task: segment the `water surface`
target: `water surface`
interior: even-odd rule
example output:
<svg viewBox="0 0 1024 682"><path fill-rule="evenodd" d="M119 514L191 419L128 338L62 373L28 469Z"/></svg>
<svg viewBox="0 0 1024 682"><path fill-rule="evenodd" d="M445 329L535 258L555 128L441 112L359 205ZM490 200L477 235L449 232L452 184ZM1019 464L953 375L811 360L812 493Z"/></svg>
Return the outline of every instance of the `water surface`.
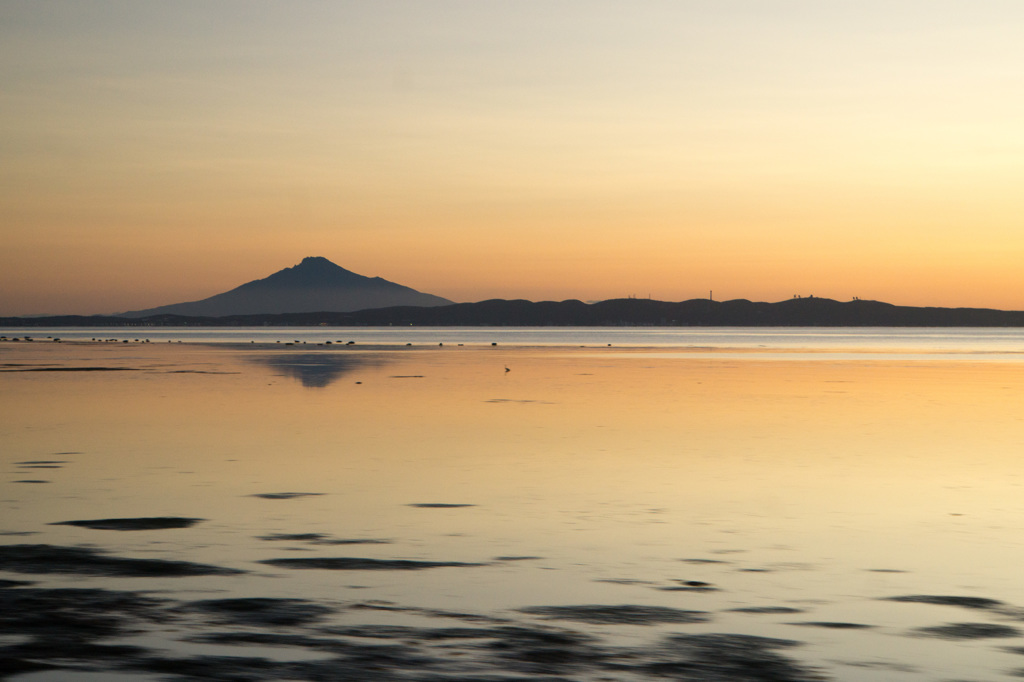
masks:
<svg viewBox="0 0 1024 682"><path fill-rule="evenodd" d="M0 593L6 607L2 660L13 679L185 679L204 673L216 679L482 679L782 679L897 680L1007 679L1024 666L1024 586L1017 577L1024 549L1022 337L1015 330L785 331L703 330L683 343L653 343L648 329L598 338L598 329L553 343L495 330L444 330L444 339L382 329L350 346L345 331L330 346L309 331L279 343L114 343L26 341L0 343ZM64 645L61 659L46 653L47 627ZM49 626L20 617L32 607Z"/></svg>

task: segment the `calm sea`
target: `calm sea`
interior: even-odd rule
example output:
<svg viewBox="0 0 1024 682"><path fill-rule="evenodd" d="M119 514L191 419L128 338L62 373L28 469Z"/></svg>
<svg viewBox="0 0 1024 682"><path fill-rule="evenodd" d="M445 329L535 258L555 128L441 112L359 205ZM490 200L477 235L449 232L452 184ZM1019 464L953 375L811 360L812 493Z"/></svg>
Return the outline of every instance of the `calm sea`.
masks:
<svg viewBox="0 0 1024 682"><path fill-rule="evenodd" d="M2 328L0 335L40 339L144 341L158 342L267 343L342 343L403 345L410 343L417 345L457 344L488 345L492 343L520 346L594 346L655 347L874 352L889 351L916 353L1024 353L1024 328L756 328L745 327L689 328L583 327L409 327L243 327L220 328L156 327L98 328Z"/></svg>
<svg viewBox="0 0 1024 682"><path fill-rule="evenodd" d="M0 357L0 677L25 682L133 680L656 680L990 680L1019 678L1024 661L1024 331L1000 329L710 329L324 328L305 329L4 329Z"/></svg>

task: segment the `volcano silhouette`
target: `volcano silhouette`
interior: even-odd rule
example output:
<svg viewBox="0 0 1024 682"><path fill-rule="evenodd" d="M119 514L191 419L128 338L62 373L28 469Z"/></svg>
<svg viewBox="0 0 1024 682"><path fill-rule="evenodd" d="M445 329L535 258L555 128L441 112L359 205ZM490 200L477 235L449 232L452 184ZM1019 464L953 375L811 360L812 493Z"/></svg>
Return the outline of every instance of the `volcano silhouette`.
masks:
<svg viewBox="0 0 1024 682"><path fill-rule="evenodd" d="M423 307L449 305L452 301L416 290L378 277L368 277L351 272L322 257L306 257L297 265L279 271L265 278L249 282L229 291L198 301L167 305L149 309L119 313L122 317L143 317L162 314L207 317L238 315L322 312L348 312L366 309L399 306L412 306Z"/></svg>

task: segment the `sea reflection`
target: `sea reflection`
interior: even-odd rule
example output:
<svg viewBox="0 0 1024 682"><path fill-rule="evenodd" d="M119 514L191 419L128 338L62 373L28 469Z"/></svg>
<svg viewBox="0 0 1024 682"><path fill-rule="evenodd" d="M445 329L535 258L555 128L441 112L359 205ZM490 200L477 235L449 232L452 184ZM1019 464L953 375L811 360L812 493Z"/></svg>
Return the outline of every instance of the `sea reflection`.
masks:
<svg viewBox="0 0 1024 682"><path fill-rule="evenodd" d="M262 364L274 369L276 373L296 379L306 388L325 388L345 375L356 370L383 366L389 361L385 355L370 355L347 351L341 352L326 351L322 352L287 352L264 355L253 355L246 357L250 362Z"/></svg>

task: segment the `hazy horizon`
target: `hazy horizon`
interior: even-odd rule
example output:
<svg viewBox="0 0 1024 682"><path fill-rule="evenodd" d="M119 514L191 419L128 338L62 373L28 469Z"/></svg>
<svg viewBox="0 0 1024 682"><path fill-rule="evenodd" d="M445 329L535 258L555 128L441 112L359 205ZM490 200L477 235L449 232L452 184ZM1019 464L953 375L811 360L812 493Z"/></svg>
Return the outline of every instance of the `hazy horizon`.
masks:
<svg viewBox="0 0 1024 682"><path fill-rule="evenodd" d="M469 1L340 3L55 1L0 0L0 225L0 315L97 314L143 309L210 297L318 254L352 271L460 302L499 298L604 300L632 295L670 301L707 297L777 302L798 294L846 300L856 297L906 305L1023 310L1020 171L1024 5L1006 0L826 3L804 0L695 2Z"/></svg>
<svg viewBox="0 0 1024 682"><path fill-rule="evenodd" d="M268 273L245 282L241 282L223 291L214 292L201 298L187 301L182 300L156 304L145 308L141 308L133 311L129 310L108 311L88 313L25 313L18 315L10 315L0 314L0 317L23 317L27 318L72 315L99 316L113 316L155 308L159 308L181 304L198 302L217 295L225 293L245 284L264 279L285 269L293 267L298 264L292 264L272 273ZM819 298L843 301L853 299L836 299L832 297L801 294L796 294L784 298L765 301L742 296L738 296L730 298L722 298L714 296L714 292L710 291L701 296L696 295L683 299L673 299L672 302L679 302L691 300L705 299L710 296L715 300L721 302L736 300L751 300L759 302L775 303L796 297L803 298ZM607 300L632 298L643 299L668 300L639 294L629 294L620 296L615 296L608 299L594 299L582 301L589 304ZM527 299L521 296L510 296L506 299L515 300L529 300L534 302L549 301L559 301L582 300L573 298L553 299ZM452 303L473 303L491 299L480 299L476 301L452 301ZM904 305L891 301L879 301L879 302L896 305ZM982 308L982 306L954 306L966 308ZM875 300L861 298L858 300ZM365 273L355 273L361 276ZM401 285L401 282L394 282Z"/></svg>
<svg viewBox="0 0 1024 682"><path fill-rule="evenodd" d="M844 301L853 300L852 297L840 298L810 294L795 294L779 299L763 300L742 296L723 298L715 296L713 291L709 291L702 295L696 295L679 299L659 299L652 296L633 293L601 299L555 298L543 299L537 298L531 299L521 296L514 296L502 297L511 300L529 300L534 302L547 301L558 301L581 300L586 303L595 303L606 300L635 298L640 299L670 300L674 302L702 299L711 297L715 300L722 302L734 300L751 300L758 302L774 303L797 297L823 298ZM297 263L284 267L272 273L266 273L245 282L241 282L222 291L213 292L206 296L186 301L182 300L165 302L134 310L124 310L83 313L60 312L42 313L24 313L17 315L0 314L0 317L23 317L27 318L69 315L104 316L115 316L127 313L181 304L197 302L225 293L246 284L265 279L271 275L296 266L301 263ZM480 299L472 301L452 301L452 303L468 303L479 302L493 299ZM984 306L948 306L949 307L976 308L984 308ZM879 301L879 302L896 305L906 305L893 301ZM865 300L870 301L876 299L865 299L858 297L858 300ZM929 304L924 304L919 307L929 307ZM366 276L363 272L354 274ZM394 282L399 285L403 282ZM421 291L421 293L434 293ZM932 306L936 307L947 307L947 306ZM342 267L343 265L334 263Z"/></svg>

